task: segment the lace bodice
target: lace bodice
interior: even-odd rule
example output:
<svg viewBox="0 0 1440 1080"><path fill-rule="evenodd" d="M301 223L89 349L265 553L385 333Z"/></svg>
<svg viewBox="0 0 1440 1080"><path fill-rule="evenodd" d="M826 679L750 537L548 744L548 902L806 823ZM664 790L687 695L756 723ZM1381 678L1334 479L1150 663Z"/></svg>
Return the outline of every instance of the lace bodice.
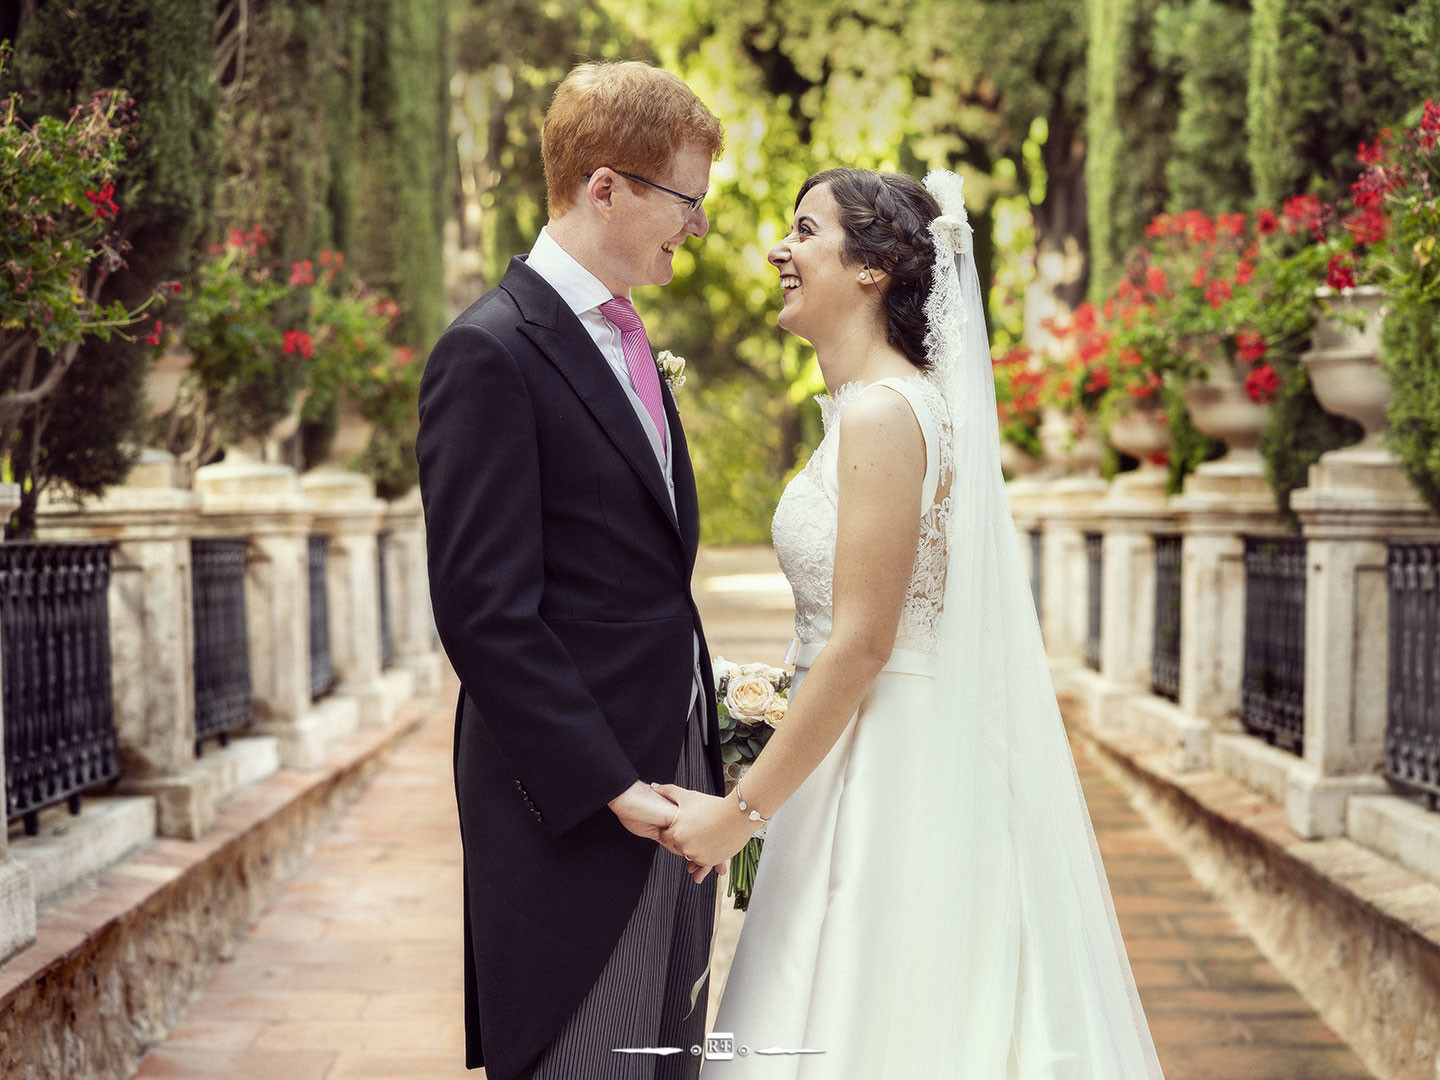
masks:
<svg viewBox="0 0 1440 1080"><path fill-rule="evenodd" d="M772 535L777 558L795 596L797 638L804 643L822 642L830 637L833 609L833 578L838 529L838 449L841 412L863 391L882 384L904 394L920 424L927 444L920 539L894 648L934 654L945 580L952 438L943 394L930 378L920 375L902 379L885 379L873 384L854 382L841 386L832 397L820 396L824 437L805 467L787 485L772 520Z"/></svg>

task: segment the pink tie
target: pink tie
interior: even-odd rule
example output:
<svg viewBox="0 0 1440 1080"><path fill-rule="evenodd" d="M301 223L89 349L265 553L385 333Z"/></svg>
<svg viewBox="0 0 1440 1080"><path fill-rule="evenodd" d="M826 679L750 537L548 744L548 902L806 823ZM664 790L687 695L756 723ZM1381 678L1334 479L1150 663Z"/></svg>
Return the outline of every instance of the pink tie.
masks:
<svg viewBox="0 0 1440 1080"><path fill-rule="evenodd" d="M600 305L601 314L620 331L622 350L634 390L654 422L662 440L662 447L667 446L666 427L658 371L642 321L631 303L624 298L614 298Z"/></svg>

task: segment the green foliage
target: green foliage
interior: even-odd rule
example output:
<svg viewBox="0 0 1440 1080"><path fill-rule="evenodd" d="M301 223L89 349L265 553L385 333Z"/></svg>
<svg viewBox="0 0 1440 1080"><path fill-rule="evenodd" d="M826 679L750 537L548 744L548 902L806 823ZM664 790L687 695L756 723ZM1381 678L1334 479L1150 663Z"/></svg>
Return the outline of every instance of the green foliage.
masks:
<svg viewBox="0 0 1440 1080"><path fill-rule="evenodd" d="M1275 366L1283 378L1263 433L1260 448L1267 478L1274 492L1281 515L1295 532L1299 532L1299 519L1290 508L1290 498L1294 490L1307 486L1309 468L1324 452L1357 442L1364 431L1353 421L1325 412L1314 396L1306 369L1295 357L1288 364L1277 359Z"/></svg>
<svg viewBox="0 0 1440 1080"><path fill-rule="evenodd" d="M1401 115L1440 84L1440 0L1379 0L1357 5L1336 5L1325 0L1256 0L1251 48L1248 124L1249 152L1258 202L1273 205L1292 193L1310 191L1334 202L1356 177L1355 146L1374 137L1389 118Z"/></svg>
<svg viewBox="0 0 1440 1080"><path fill-rule="evenodd" d="M196 246L209 214L217 160L216 89L211 78L214 10L211 0L159 0L138 4L99 0L41 4L16 41L14 84L35 96L25 104L27 112L60 115L98 89L122 87L136 100L139 126L115 185L123 195L121 225L134 250L128 256L130 275L117 275L114 287L126 286L130 299L144 296L162 278L184 278L196 262Z"/></svg>
<svg viewBox="0 0 1440 1080"><path fill-rule="evenodd" d="M1166 412L1171 440L1167 466L1167 490L1172 494L1178 494L1182 489L1184 477L1205 461L1213 459L1224 453L1225 447L1222 443L1196 429L1191 419L1183 397L1182 380L1172 377L1165 382L1159 393L1160 401Z"/></svg>
<svg viewBox="0 0 1440 1080"><path fill-rule="evenodd" d="M118 211L114 179L124 163L124 146L129 142L128 97L123 91L98 92L64 119L42 114L30 125L20 119L18 94L0 101L0 450L9 476L23 487L15 533L31 534L39 492L56 479L82 491L94 491L121 478L129 463L110 438L131 431L141 367L131 357L147 358L160 339L158 321L140 352L92 351L77 365L85 344L113 339L132 341L128 330L158 298L153 292L134 306L101 297L126 245L111 225ZM67 425L56 420L72 413L95 385L98 372L111 410L99 422ZM4 74L5 53L0 52L0 77Z"/></svg>
<svg viewBox="0 0 1440 1080"><path fill-rule="evenodd" d="M1399 301L1386 319L1382 331L1382 359L1391 383L1392 395L1387 415L1388 425L1383 436L1400 461L1408 477L1428 504L1440 513L1440 362L1440 303L1414 298Z"/></svg>
<svg viewBox="0 0 1440 1080"><path fill-rule="evenodd" d="M133 310L148 302L163 279L187 279L197 259L197 243L209 215L216 168L216 91L211 75L215 7L209 0L155 0L149 3L116 3L112 0L72 0L35 6L16 37L14 70L3 79L6 88L23 91L25 117L61 116L99 90L122 87L135 99L138 123L124 161L113 176L119 213L114 222L125 261L104 282L98 300ZM136 446L117 443L139 407L141 377L154 352L148 340L87 338L73 359L84 375L61 382L48 402L49 415L27 423L25 462L12 461L12 470L25 486L20 529L29 531L38 492L51 482L94 495L122 478ZM62 427L58 417L82 417L102 399L105 417ZM97 399L84 396L97 386L106 392Z"/></svg>
<svg viewBox="0 0 1440 1080"><path fill-rule="evenodd" d="M226 440L261 438L290 411L296 392L304 382L303 351L310 350L303 300L278 279L272 266L259 256L265 240L258 227L248 234L235 230L230 239L200 269L198 280L187 306L183 344L194 356L192 371L206 395L210 411Z"/></svg>
<svg viewBox="0 0 1440 1080"><path fill-rule="evenodd" d="M1167 204L1166 165L1171 155L1173 125L1182 105L1177 77L1161 65L1152 38L1161 0L1088 0L1089 32L1089 111L1086 119L1088 210L1091 261L1090 296L1097 299L1109 294L1118 279L1123 256L1142 238L1145 226Z"/></svg>
<svg viewBox="0 0 1440 1080"><path fill-rule="evenodd" d="M452 210L451 187L455 150L449 131L450 103L449 79L453 61L448 52L448 0L354 0L363 14L364 56L356 182L358 207L352 255L357 269L366 280L395 298L401 308L400 338L426 350L446 324L443 242L444 225Z"/></svg>
<svg viewBox="0 0 1440 1080"><path fill-rule="evenodd" d="M724 478L700 478L715 494L702 493L709 536L764 537L779 485L818 426L809 397L823 388L809 347L774 327L780 292L765 253L788 231L795 191L808 174L838 164L904 171L919 178L931 166L949 166L964 173L982 283L990 284L997 260L993 211L1000 199L1019 200L1065 276L1042 285L1077 301L1084 286L1083 170L1084 28L1078 5L1023 2L988 5L969 0L906 0L862 12L843 0L794 5L777 1L613 0L592 4L507 0L469 8L457 31L463 121L460 142L462 184L472 195L477 219L462 224L462 247L478 246L483 279L493 284L514 254L527 250L545 219L538 137L542 115L559 80L578 60L640 58L657 62L686 80L726 125L727 152L711 173L708 235L681 248L672 285L636 294L655 345L686 355L703 383L680 394L695 445L706 445L704 413L684 402L722 393L720 382L735 381L734 396L774 395L763 411L781 421L787 434L771 455L755 455L755 430L715 425L740 440L741 501L750 522L733 521ZM725 457L717 444L708 451L712 462Z"/></svg>
<svg viewBox="0 0 1440 1080"><path fill-rule="evenodd" d="M256 221L265 221L277 257L284 262L302 258L320 249L342 247L355 229L354 169L363 149L356 136L359 119L359 86L363 73L360 31L353 0L271 0L241 22L235 15L222 29L220 53L222 164L212 235L220 236Z"/></svg>
<svg viewBox="0 0 1440 1080"><path fill-rule="evenodd" d="M786 433L793 430L786 422L784 399L770 386L750 380L732 378L700 387L693 378L678 393L677 401L686 427L687 440L696 476L698 497L702 512L702 542L713 544L768 542L771 516L784 484L779 465L794 453L794 447L786 445Z"/></svg>
<svg viewBox="0 0 1440 1080"><path fill-rule="evenodd" d="M1173 212L1202 207L1212 213L1247 208L1252 194L1245 144L1234 136L1245 125L1248 66L1247 57L1250 17L1247 6L1235 7L1217 0L1185 0L1158 8L1153 37L1157 58L1177 81L1180 103L1166 164L1167 208Z"/></svg>

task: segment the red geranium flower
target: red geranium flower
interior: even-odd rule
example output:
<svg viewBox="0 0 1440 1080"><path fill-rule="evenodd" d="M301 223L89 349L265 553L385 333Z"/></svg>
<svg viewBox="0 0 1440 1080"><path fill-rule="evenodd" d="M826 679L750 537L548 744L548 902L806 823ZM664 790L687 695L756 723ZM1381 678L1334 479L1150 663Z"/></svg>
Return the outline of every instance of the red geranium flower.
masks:
<svg viewBox="0 0 1440 1080"><path fill-rule="evenodd" d="M1258 231L1263 234L1269 234L1275 232L1279 224L1279 220L1273 210L1266 208L1262 208L1256 212L1256 223Z"/></svg>
<svg viewBox="0 0 1440 1080"><path fill-rule="evenodd" d="M1268 347L1261 335L1254 331L1240 331L1235 338L1238 352L1244 360L1252 364L1263 358L1268 351Z"/></svg>
<svg viewBox="0 0 1440 1080"><path fill-rule="evenodd" d="M1270 404L1274 401L1280 385L1280 381L1275 369L1267 363L1260 363L1250 372L1245 381L1245 389L1251 400L1259 404Z"/></svg>
<svg viewBox="0 0 1440 1080"><path fill-rule="evenodd" d="M154 323L154 329L150 335L146 337L146 343L150 345L159 345L161 340L161 335L163 328L161 321L157 319Z"/></svg>
<svg viewBox="0 0 1440 1080"><path fill-rule="evenodd" d="M1333 289L1339 290L1355 287L1356 281L1353 265L1347 261L1344 256L1338 255L1331 257L1327 265L1326 284Z"/></svg>
<svg viewBox="0 0 1440 1080"><path fill-rule="evenodd" d="M1346 226L1352 233L1358 243L1372 246L1383 242L1385 236L1387 222L1383 211L1378 207L1371 207L1360 210L1346 219Z"/></svg>
<svg viewBox="0 0 1440 1080"><path fill-rule="evenodd" d="M1315 194L1303 194L1289 197L1285 200L1282 212L1292 232L1296 228L1305 228L1318 237L1323 231L1323 223L1324 205Z"/></svg>
<svg viewBox="0 0 1440 1080"><path fill-rule="evenodd" d="M1217 309L1232 297L1232 289L1230 283L1224 279L1217 278L1211 281L1206 288L1205 299L1212 308Z"/></svg>
<svg viewBox="0 0 1440 1080"><path fill-rule="evenodd" d="M106 184L98 191L86 189L85 194L92 204L92 214L102 220L109 220L117 214L118 208L112 197L115 189L113 184Z"/></svg>
<svg viewBox="0 0 1440 1080"><path fill-rule="evenodd" d="M1242 286L1248 285L1253 279L1255 271L1255 266L1251 263L1242 261L1237 265L1236 276L1236 284Z"/></svg>
<svg viewBox="0 0 1440 1080"><path fill-rule="evenodd" d="M289 281L290 285L307 285L314 284L315 278L311 261L307 259L292 263L292 271Z"/></svg>
<svg viewBox="0 0 1440 1080"><path fill-rule="evenodd" d="M291 330L285 332L283 336L283 354L290 355L299 352L304 359L310 359L313 354L313 340L310 334L303 331Z"/></svg>
<svg viewBox="0 0 1440 1080"><path fill-rule="evenodd" d="M1153 296L1169 296L1168 279L1164 270L1160 267L1152 266L1147 269L1146 276L1146 287Z"/></svg>

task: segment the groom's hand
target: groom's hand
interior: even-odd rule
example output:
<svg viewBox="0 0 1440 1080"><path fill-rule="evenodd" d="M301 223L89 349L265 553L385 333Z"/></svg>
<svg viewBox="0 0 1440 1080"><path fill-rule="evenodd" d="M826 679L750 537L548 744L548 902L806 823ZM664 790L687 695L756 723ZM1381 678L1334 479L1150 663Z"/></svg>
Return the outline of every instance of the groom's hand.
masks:
<svg viewBox="0 0 1440 1080"><path fill-rule="evenodd" d="M628 831L643 838L661 842L661 834L675 822L678 812L677 805L640 780L636 780L628 789L607 804Z"/></svg>

